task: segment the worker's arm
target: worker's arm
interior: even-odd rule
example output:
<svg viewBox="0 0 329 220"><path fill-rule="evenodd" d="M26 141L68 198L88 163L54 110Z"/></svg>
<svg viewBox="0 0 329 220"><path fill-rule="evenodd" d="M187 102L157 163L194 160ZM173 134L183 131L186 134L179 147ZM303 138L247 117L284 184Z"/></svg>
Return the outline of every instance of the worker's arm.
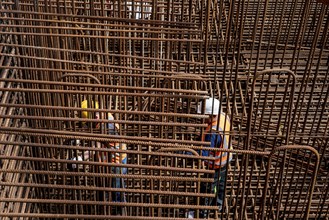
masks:
<svg viewBox="0 0 329 220"><path fill-rule="evenodd" d="M211 132L213 133L208 134L205 136L205 140L206 142L210 142L210 146L208 147L215 148L220 148L221 146L221 144L222 140L221 135L220 135L215 131ZM209 151L203 151L202 154L204 156L209 156Z"/></svg>

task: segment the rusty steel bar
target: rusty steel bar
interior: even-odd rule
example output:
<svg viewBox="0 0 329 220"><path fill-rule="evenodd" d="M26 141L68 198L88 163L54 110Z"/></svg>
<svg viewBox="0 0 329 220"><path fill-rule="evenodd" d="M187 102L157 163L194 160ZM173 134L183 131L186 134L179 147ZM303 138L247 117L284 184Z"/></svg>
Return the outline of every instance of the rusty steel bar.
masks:
<svg viewBox="0 0 329 220"><path fill-rule="evenodd" d="M20 160L31 161L52 162L56 162L64 164L66 163L69 164L75 164L79 167L79 164L89 165L93 165L104 166L113 167L117 166L118 167L139 168L144 168L150 170L160 170L177 171L181 171L201 173L208 173L212 174L215 172L209 171L200 170L185 168L177 168L175 167L171 168L167 167L163 168L151 166L139 165L131 165L121 164L109 163L105 164L101 162L77 161L79 162L69 160L48 158L34 158L15 156L0 156L0 159L11 160L15 160L19 161ZM118 150L114 150L110 151L105 151L108 152L120 152L120 151ZM121 151L121 154L122 152L127 154L127 151ZM201 157L200 157L197 159L205 159ZM161 154L166 156L168 155L166 154ZM190 158L194 158L196 157L192 157ZM85 150L87 149L82 149ZM159 154L154 154L157 155Z"/></svg>
<svg viewBox="0 0 329 220"><path fill-rule="evenodd" d="M188 145L171 145L173 146L177 146L173 149L179 148L184 149L199 150L203 149L205 150L209 150L225 152L244 154L263 155L263 156L270 155L270 152L258 151L249 150L229 149L213 149L210 147L197 146L193 145L192 146ZM109 152L118 152L137 153L137 151L122 150L114 149L103 149L88 147L79 147L66 145L54 145L50 146L39 144L33 143L29 143L29 145L33 146L51 148L61 148L66 149L85 150L100 151ZM181 155L180 157L192 158L199 159L215 160L214 158L210 158L202 156ZM163 154L159 152L163 151L167 151L164 149L158 152L140 152L140 154L151 155L156 155L163 156L168 154ZM91 140L97 140L105 142L108 139L92 139L88 137L76 136L74 136L80 139ZM26 145L26 144L19 142L11 142L1 141L0 143L5 144ZM168 146L168 149L170 149L170 145L162 145L164 146ZM69 140L72 136L67 136ZM210 172L208 171L203 171L206 172ZM209 171L212 172L214 171Z"/></svg>
<svg viewBox="0 0 329 220"><path fill-rule="evenodd" d="M51 85L72 86L82 86L94 88L111 89L131 89L131 87L127 86L104 85L92 84L75 83L67 82L57 82L51 81L31 80L11 79L0 79L0 81L5 82L27 83L33 84L44 85ZM208 94L204 91L196 91L192 90L176 89L155 88L136 87L134 87L134 90L143 90L159 92L171 92L182 93L201 94L206 95ZM76 76L76 74L67 74L69 75ZM82 76L86 76L88 74L82 74Z"/></svg>
<svg viewBox="0 0 329 220"><path fill-rule="evenodd" d="M60 175L79 176L92 177L108 177L119 178L123 178L128 177L126 178L140 179L153 180L151 179L163 180L184 181L192 181L209 182L213 182L213 178L198 178L200 179L193 177L182 177L162 176L151 176L139 175L119 174L114 174L108 173L110 174L94 173L86 173L82 174L81 172L72 172L50 171L32 170L27 171L29 172L31 174L39 174L43 175L47 174ZM26 170L3 169L0 169L1 173L25 173L26 171Z"/></svg>
<svg viewBox="0 0 329 220"><path fill-rule="evenodd" d="M155 78L172 79L180 79L184 80L191 78L197 81L201 81L205 80L198 75L189 74L185 74L181 72L177 72L163 71L158 70L142 69L129 67L123 67L119 66L118 68L120 69L131 70L136 70L144 72L148 72L166 74L170 74L170 76L163 75L150 75ZM146 77L145 74L127 74L123 73L107 72L97 72L89 71L75 70L61 69L43 68L17 67L13 67L9 66L4 68L9 69L30 70L39 70L43 71L47 70L52 71L59 72L84 73L88 74L92 73L96 73L100 75L126 76L145 77ZM110 67L114 67L116 66L107 65ZM105 67L105 64L100 66ZM101 65L96 65L99 66Z"/></svg>
<svg viewBox="0 0 329 220"><path fill-rule="evenodd" d="M312 182L309 189L309 196L306 209L306 214L303 218L308 219L309 214L310 210L310 206L312 201L312 197L316 180L316 177L318 169L319 163L319 159L320 155L319 154L314 148L307 146L299 146L291 145L287 145L285 146L278 147L274 149L273 150L269 158L268 167L271 165L272 155L281 150L296 149L301 150L301 149L310 151L311 152L316 156L316 165L313 172L312 173ZM264 219L265 210L266 202L266 193L268 186L269 176L269 172L267 172L266 176L266 180L263 195L263 202L261 215L261 219Z"/></svg>
<svg viewBox="0 0 329 220"><path fill-rule="evenodd" d="M63 121L89 122L95 122L104 123L108 122L108 120L102 119L83 119L75 118L55 117L50 117L32 116L28 116L8 115L0 115L1 118L18 119L23 119L38 120L42 119L50 121L60 121L65 122ZM154 122L148 121L150 122L136 121L117 120L113 120L114 123L123 124L127 124L146 125L164 125L162 126L169 125L176 126L195 127L200 127L200 126L200 124L181 123L163 122ZM204 124L202 127L206 127Z"/></svg>
<svg viewBox="0 0 329 220"><path fill-rule="evenodd" d="M68 200L64 201L58 200L35 199L7 199L7 198L3 201L10 202L24 202L37 203L41 202L58 204L62 203L73 204L91 204L93 203L97 205L103 205L122 206L128 206L128 205L137 207L141 205L140 203L133 203L117 202L113 202L103 201L105 202L99 201L84 201ZM161 207L168 208L166 207L179 208L185 208L204 209L208 209L212 210L213 209L217 209L217 207L211 206L200 206L186 205L166 204L144 204L144 206L151 207Z"/></svg>
<svg viewBox="0 0 329 220"><path fill-rule="evenodd" d="M142 33L146 31L144 30L137 30L131 29L133 30L117 29L110 29L98 28L72 27L63 27L63 30L69 30L90 31L97 31L118 32L123 32ZM147 33L159 33L159 31L160 31L161 34L179 34L183 32L185 34L200 34L200 30L186 29L187 30L181 29L179 30L175 29L165 28L158 30L157 29L153 27L154 31L147 31ZM57 29L57 27L53 27L37 25L6 25L0 24L0 27L17 28L22 28L49 29ZM105 24L104 27L118 27L118 25L113 25ZM54 20L36 20L30 19L30 21L47 21L51 22ZM10 18L5 18L5 20L18 20L20 19ZM89 25L87 24L92 24L94 23L89 23L77 22L77 24L84 24ZM127 28L131 26L126 25L122 25L119 27L125 27ZM153 39L151 38L146 38L149 39ZM61 22L62 24L62 21L58 21ZM151 27L149 28L152 30Z"/></svg>
<svg viewBox="0 0 329 220"><path fill-rule="evenodd" d="M1 185L6 186L10 186L25 187L23 186L30 187L36 187L43 188L52 187L62 189L70 189L85 190L106 191L130 192L137 193L161 194L175 195L179 195L182 193L178 192L176 192L170 191L172 192L165 191L153 190L149 190L129 189L122 189L106 187L102 187L84 186L76 186L62 185L42 184L26 184L3 182L1 180ZM210 194L192 193L185 192L184 194L187 196L195 196L199 197L203 196L210 197L214 197L214 194Z"/></svg>
<svg viewBox="0 0 329 220"><path fill-rule="evenodd" d="M276 0L220 1L167 1L57 0L6 0L0 2L0 141L0 206L2 219L38 218L139 219L185 219L194 211L194 218L201 218L204 213L211 219L259 219L263 217L277 219L327 218L328 166L328 107L328 41L329 9L327 5L313 1ZM208 97L220 99L220 112L226 112L230 118L230 131L212 133L227 136L234 149L213 149L208 142L200 141L205 132L207 115L197 114L198 102ZM227 152L234 157L227 166L224 190L225 197L222 211L214 204L204 207L205 200L214 198L214 194L204 189L211 185L215 171L203 165L202 161L214 161L213 157L202 156L202 151ZM97 155L120 156L127 155L127 162L120 164L110 161L100 161ZM110 112L116 125L112 134L108 118ZM81 106L84 100L88 101L87 109ZM118 149L108 146L118 144ZM76 169L68 169L75 164ZM267 73L260 77L259 72ZM118 195L120 202L115 202Z"/></svg>
<svg viewBox="0 0 329 220"><path fill-rule="evenodd" d="M175 22L170 21L156 20L143 20L122 18L113 17L89 16L76 15L68 14L46 13L28 11L14 10L6 10L2 9L0 12L4 13L8 13L19 14L23 12L23 13L31 15L36 15L53 16L68 17L72 17L78 19L82 19L84 18L94 20L110 20L122 22L127 23L125 22L138 23L144 23L148 24L148 23L156 25L166 25L176 27L174 26L179 26L179 27L183 26L187 26L196 27L197 23L193 23L174 21Z"/></svg>
<svg viewBox="0 0 329 220"><path fill-rule="evenodd" d="M73 50L57 48L51 48L38 46L37 48L33 46L25 45L21 45L9 43L0 43L1 46L11 46L19 48L30 48L42 50L48 50L62 52L69 52L76 53L78 52L82 54L95 54L112 56L117 57L121 57L138 59L147 60L161 61L165 61L169 62L174 60L166 59L162 59L154 57L137 56L121 54L104 53L100 52L89 51L77 50ZM202 63L195 62L189 61L179 60L175 60L176 63L184 63L189 64L202 65ZM7 68L11 68L9 67L7 66Z"/></svg>
<svg viewBox="0 0 329 220"><path fill-rule="evenodd" d="M21 89L15 88L0 88L0 91L20 92L26 92L35 93L39 92L46 93L63 93L68 94L66 93L75 94L83 94L90 95L94 94L94 91L77 91L49 89L27 89L19 88ZM185 98L191 98L204 99L208 97L209 96L199 96L191 95L167 94L169 93L161 94L152 94L148 93L147 95L144 93L133 93L125 92L127 93L123 93L120 95L127 96L142 96L155 97L164 96L168 98L176 98L180 97ZM99 91L98 94L101 95L114 95L118 93L116 92L107 92Z"/></svg>
<svg viewBox="0 0 329 220"><path fill-rule="evenodd" d="M164 38L160 39L156 38L150 38L128 37L124 37L112 36L114 37L106 36L100 36L86 35L88 36L83 36L85 37L99 39L99 38L108 39L112 39L131 40L143 40L160 41L164 41L187 42L198 43L202 43L202 41L201 40L187 39L168 39ZM19 36L20 35L38 36L43 37L41 36L60 37L66 37L70 38L79 37L82 35L66 34L59 34L39 33L29 33L13 32L15 33L9 32L2 32L2 34L14 34Z"/></svg>
<svg viewBox="0 0 329 220"><path fill-rule="evenodd" d="M111 219L115 219L134 220L134 219L139 220L149 219L156 220L166 220L169 218L167 217L159 217L151 216L153 217L143 216L118 216L114 215L108 216L100 215L92 215L72 214L40 214L36 213L32 214L26 213L8 213L4 214L0 213L0 216L9 217L19 217L34 218L32 217L39 218L50 218L54 217L61 218L69 218L88 219L109 219L110 216ZM171 219L175 220L186 220L186 218L181 218L176 217ZM211 220L217 219L218 218L207 218Z"/></svg>
<svg viewBox="0 0 329 220"><path fill-rule="evenodd" d="M191 146L187 144L195 144L196 146L201 145L206 145L209 143L207 142L188 140L177 140L169 139L153 138L143 137L123 136L104 134L95 133L91 134L86 132L77 133L73 131L69 131L47 130L43 129L23 128L0 127L0 133L16 134L20 133L21 134L27 133L33 136L44 136L48 135L51 137L60 137L69 139L75 138L79 139L79 138L87 140L92 140L104 142L112 140L116 142L121 142L140 141L137 143L143 143L146 145L151 145L158 144L164 146L174 146L174 144L182 144L175 147L182 147ZM165 141L169 143L163 143L165 139Z"/></svg>
<svg viewBox="0 0 329 220"><path fill-rule="evenodd" d="M88 108L84 109L90 112L102 112L106 113L110 112L113 113L126 114L135 115L133 114L140 115L152 115L171 116L185 117L203 119L207 118L208 117L203 115L197 114L188 114L180 113L160 112L155 112L139 111L119 110L96 109L91 108ZM50 106L42 105L44 106L36 105L20 104L16 104L0 103L0 106L5 107L23 108L42 109L40 108L46 109L61 110L65 110L82 111L82 109L77 107L54 106Z"/></svg>

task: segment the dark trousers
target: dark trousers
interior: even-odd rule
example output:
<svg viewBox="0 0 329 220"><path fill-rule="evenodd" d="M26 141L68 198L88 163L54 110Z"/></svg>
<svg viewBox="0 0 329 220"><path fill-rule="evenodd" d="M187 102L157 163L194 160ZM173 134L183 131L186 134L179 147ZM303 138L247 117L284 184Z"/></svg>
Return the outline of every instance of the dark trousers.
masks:
<svg viewBox="0 0 329 220"><path fill-rule="evenodd" d="M208 183L203 183L201 186L201 193L214 193L216 197L212 198L206 198L201 200L201 204L208 206L218 206L220 211L221 210L224 202L225 186L226 176L226 166L220 169L216 169L214 177L214 181L211 185Z"/></svg>

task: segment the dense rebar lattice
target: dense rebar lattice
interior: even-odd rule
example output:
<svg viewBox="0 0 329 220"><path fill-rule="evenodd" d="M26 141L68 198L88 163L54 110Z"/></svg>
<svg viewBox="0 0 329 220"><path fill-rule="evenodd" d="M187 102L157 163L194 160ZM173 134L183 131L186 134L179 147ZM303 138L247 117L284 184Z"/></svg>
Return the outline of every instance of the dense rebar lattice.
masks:
<svg viewBox="0 0 329 220"><path fill-rule="evenodd" d="M1 0L0 5L0 151L1 167L0 174L0 216L4 219L62 218L99 219L151 219L186 218L188 211L194 211L196 219L207 208L210 219L298 219L303 218L328 219L328 189L329 149L328 145L329 77L328 59L329 55L329 6L313 1L256 0L250 1L211 1L183 0L179 1L43 0ZM205 168L204 161L213 159L199 155L201 149L213 150L201 138L207 126L204 120L207 116L197 114L197 104L210 95L221 100L222 110L230 116L232 130L229 134L234 149L229 151L234 160L228 166L224 206L222 212L214 205L203 206L203 199L215 197L212 193L200 189L213 183L214 170ZM128 164L119 164L97 160L95 155L118 155L127 154ZM108 113L112 114L119 127L118 134L112 134L108 125ZM101 147L107 143L119 143L128 147L116 149ZM125 183L126 188L116 188L112 182L117 179ZM127 174L113 172L113 167L127 168ZM114 191L121 197L121 202L113 201ZM88 100L87 109L82 109L83 100ZM81 156L82 160L69 160Z"/></svg>

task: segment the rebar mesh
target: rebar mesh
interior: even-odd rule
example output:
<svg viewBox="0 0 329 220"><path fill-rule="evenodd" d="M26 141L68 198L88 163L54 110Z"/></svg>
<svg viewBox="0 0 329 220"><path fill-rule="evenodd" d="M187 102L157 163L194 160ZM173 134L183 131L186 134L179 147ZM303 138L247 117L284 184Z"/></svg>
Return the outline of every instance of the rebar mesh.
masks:
<svg viewBox="0 0 329 220"><path fill-rule="evenodd" d="M45 0L1 0L0 5L0 72L1 151L0 200L1 219L61 218L72 219L151 219L186 218L190 210L197 219L207 209L209 219L328 219L328 169L329 165L328 140L328 84L329 44L328 40L329 12L327 5L313 1L272 0L268 1L208 1L186 0L177 1ZM214 171L204 164L213 158L200 155L202 149L214 150L201 138L205 131L207 116L197 113L197 103L211 96L220 99L222 110L229 115L231 124L230 140L234 150L228 150L233 157L226 174L225 199L221 212L216 205L205 205L204 200L213 198L214 194L204 189L214 181ZM127 154L127 163L120 164L100 159ZM108 113L112 114L118 129L114 135L108 125ZM112 143L118 143L121 147L117 149L108 147ZM115 187L117 179L126 187ZM88 103L86 108L81 108L84 101Z"/></svg>

